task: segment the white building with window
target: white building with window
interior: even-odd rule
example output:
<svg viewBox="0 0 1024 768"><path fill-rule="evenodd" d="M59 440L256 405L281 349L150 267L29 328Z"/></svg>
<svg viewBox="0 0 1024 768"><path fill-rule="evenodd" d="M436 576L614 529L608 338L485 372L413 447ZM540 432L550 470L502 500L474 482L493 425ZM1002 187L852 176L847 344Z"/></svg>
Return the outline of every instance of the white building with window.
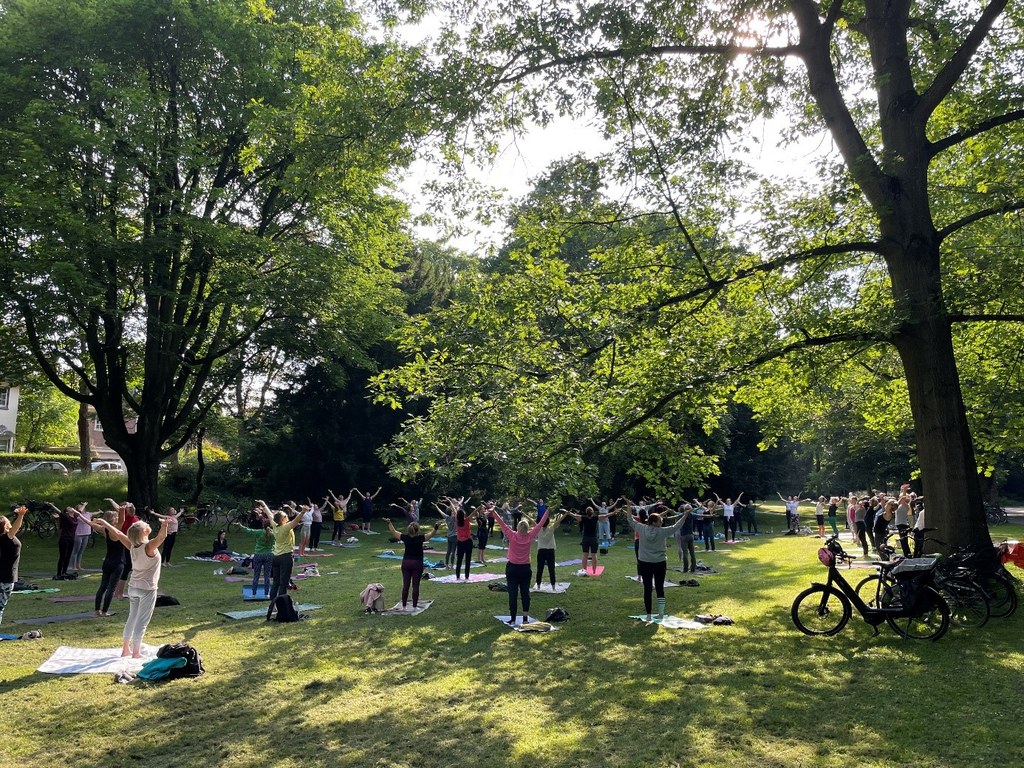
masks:
<svg viewBox="0 0 1024 768"><path fill-rule="evenodd" d="M0 452L10 453L14 451L19 397L19 388L0 381Z"/></svg>

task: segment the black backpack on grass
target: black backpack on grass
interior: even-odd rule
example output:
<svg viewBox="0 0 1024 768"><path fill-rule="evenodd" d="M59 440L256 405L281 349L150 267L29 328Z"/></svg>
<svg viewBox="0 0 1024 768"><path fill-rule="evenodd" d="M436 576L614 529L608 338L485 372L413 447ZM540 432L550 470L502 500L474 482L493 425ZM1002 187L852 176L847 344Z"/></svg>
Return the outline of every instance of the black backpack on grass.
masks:
<svg viewBox="0 0 1024 768"><path fill-rule="evenodd" d="M291 596L287 594L283 594L276 597L274 602L275 620L279 622L295 622L299 620L299 615L296 610Z"/></svg>
<svg viewBox="0 0 1024 768"><path fill-rule="evenodd" d="M197 677L203 674L205 670L199 652L188 643L175 643L161 646L157 652L157 658L185 658L185 665L170 669L165 679L175 679L185 677Z"/></svg>

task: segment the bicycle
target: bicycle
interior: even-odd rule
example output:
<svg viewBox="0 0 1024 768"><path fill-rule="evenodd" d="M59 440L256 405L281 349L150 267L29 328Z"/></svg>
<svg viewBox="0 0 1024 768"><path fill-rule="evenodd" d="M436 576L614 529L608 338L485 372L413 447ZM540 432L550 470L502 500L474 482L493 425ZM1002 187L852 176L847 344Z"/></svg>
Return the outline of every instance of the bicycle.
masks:
<svg viewBox="0 0 1024 768"><path fill-rule="evenodd" d="M239 507L226 512L226 522L223 527L229 531L236 527L248 527L252 513L249 509Z"/></svg>
<svg viewBox="0 0 1024 768"><path fill-rule="evenodd" d="M898 634L907 639L922 639L937 640L945 634L950 624L949 607L931 583L936 558L921 558L915 562L906 560L886 565L899 581L899 589L886 596L885 604L868 606L841 574L836 565L839 561L851 562L854 558L845 553L836 537L831 537L818 552L819 559L828 569L828 583L814 583L795 598L791 610L791 617L798 630L808 635L833 636L847 625L855 606L864 621L872 627L877 637L880 624L887 623Z"/></svg>
<svg viewBox="0 0 1024 768"><path fill-rule="evenodd" d="M991 614L991 603L984 589L966 573L959 569L945 567L940 559L934 572L934 586L949 606L951 624L960 627L980 628L986 624ZM880 572L866 577L857 584L856 590L867 605L874 607L891 602L894 591L898 589L897 581L891 574L892 566L905 558L901 556L891 562L895 549L888 543L893 533L889 532L878 548L882 562L876 562Z"/></svg>
<svg viewBox="0 0 1024 768"><path fill-rule="evenodd" d="M992 617L1001 618L1010 616L1016 611L1018 604L1016 589L1017 580L1001 563L997 546L976 551L965 547L956 547L950 554L943 565L943 569L976 582L984 592L990 603ZM934 538L925 538L925 534L938 529L932 528L925 528L916 532L914 552L916 556L923 549L924 541L932 541L946 547L946 543Z"/></svg>
<svg viewBox="0 0 1024 768"><path fill-rule="evenodd" d="M190 510L185 500L180 500L182 514L181 523L187 529L192 529L198 527L211 528L220 527L219 512L216 499L213 503L207 502L198 502L194 509Z"/></svg>
<svg viewBox="0 0 1024 768"><path fill-rule="evenodd" d="M23 504L28 508L29 512L25 517L23 524L23 529L28 532L37 534L40 539L47 539L56 534L56 525L49 508L32 501L28 501Z"/></svg>
<svg viewBox="0 0 1024 768"><path fill-rule="evenodd" d="M1008 518L1005 509L994 503L985 503L984 508L986 514L987 522L991 525L999 525L1008 523Z"/></svg>

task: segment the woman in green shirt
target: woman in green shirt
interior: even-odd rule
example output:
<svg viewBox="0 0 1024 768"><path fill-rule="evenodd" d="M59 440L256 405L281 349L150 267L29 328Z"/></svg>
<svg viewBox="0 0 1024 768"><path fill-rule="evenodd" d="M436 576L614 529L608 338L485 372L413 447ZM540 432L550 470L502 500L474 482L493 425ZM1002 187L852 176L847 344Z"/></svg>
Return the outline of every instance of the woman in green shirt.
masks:
<svg viewBox="0 0 1024 768"><path fill-rule="evenodd" d="M274 553L274 539L269 517L262 510L257 508L254 512L254 517L258 517L261 524L259 528L240 526L239 531L253 539L253 550L252 567L253 571L252 592L255 597L261 573L264 581L264 593L269 595L272 564Z"/></svg>

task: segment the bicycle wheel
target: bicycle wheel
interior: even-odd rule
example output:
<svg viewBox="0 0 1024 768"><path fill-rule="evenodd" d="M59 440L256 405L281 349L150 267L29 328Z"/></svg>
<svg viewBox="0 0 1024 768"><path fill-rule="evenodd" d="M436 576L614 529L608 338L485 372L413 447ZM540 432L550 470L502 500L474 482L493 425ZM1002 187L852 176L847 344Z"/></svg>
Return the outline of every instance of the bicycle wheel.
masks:
<svg viewBox="0 0 1024 768"><path fill-rule="evenodd" d="M983 589L976 583L967 579L953 578L947 578L936 582L936 587L945 600L950 610L950 621L953 626L962 627L978 628L986 624L991 614L990 602Z"/></svg>
<svg viewBox="0 0 1024 768"><path fill-rule="evenodd" d="M863 579L856 587L856 592L868 607L874 608L881 607L890 607L896 599L894 595L894 585L891 578L876 574Z"/></svg>
<svg viewBox="0 0 1024 768"><path fill-rule="evenodd" d="M979 576L977 580L990 602L991 616L999 618L1008 617L1016 611L1018 600L1015 587L1012 580L1000 573L987 576Z"/></svg>
<svg viewBox="0 0 1024 768"><path fill-rule="evenodd" d="M849 600L839 591L826 585L814 585L798 595L795 599L791 611L791 617L796 627L805 634L830 636L836 634L844 628L851 616L851 606Z"/></svg>
<svg viewBox="0 0 1024 768"><path fill-rule="evenodd" d="M948 629L950 622L950 611L948 605L938 591L931 587L924 587L927 597L921 597L927 604L926 608L912 616L887 616L887 622L896 633L907 639L936 640L943 636Z"/></svg>
<svg viewBox="0 0 1024 768"><path fill-rule="evenodd" d="M40 515L36 521L35 530L38 536L42 539L47 539L53 536L56 532L56 525L53 519L48 515Z"/></svg>

